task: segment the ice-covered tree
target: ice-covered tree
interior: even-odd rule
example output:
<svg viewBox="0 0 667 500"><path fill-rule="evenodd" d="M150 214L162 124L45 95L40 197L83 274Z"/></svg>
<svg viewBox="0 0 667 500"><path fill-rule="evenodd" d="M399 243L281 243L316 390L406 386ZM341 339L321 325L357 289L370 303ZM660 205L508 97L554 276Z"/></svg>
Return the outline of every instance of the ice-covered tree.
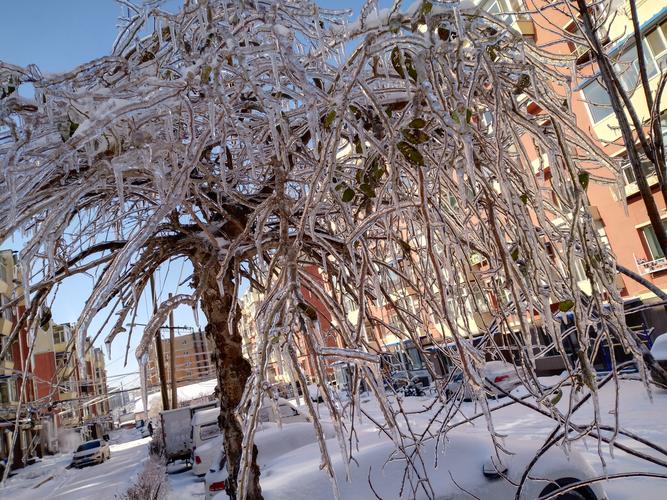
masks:
<svg viewBox="0 0 667 500"><path fill-rule="evenodd" d="M515 344L527 388L543 402L553 396L535 381L532 327L539 316L556 349L564 354L560 324L550 315L553 308L574 312L577 360L568 364L569 378L597 397L592 361L601 341L614 334L626 350L639 355L641 347L624 325L622 303L614 285L614 261L592 224L585 190L595 176L586 169L599 164L616 168L575 125L569 109L553 85L567 83L556 67L564 63L533 47L495 18L455 3L417 3L380 12L368 1L354 23L347 12L326 10L309 1L211 1L189 2L177 13L132 4L111 54L58 75L42 75L37 68L0 63L0 241L22 231L26 242L19 255L27 308L11 335L25 326L33 330L43 307L69 275L95 272L96 282L76 325L80 354L92 319L105 308L118 313L105 341L112 343L132 316L152 273L174 258L187 258L193 265L192 294L179 294L159 305L137 350L140 356L173 307L199 303L207 318L206 333L214 348L228 468L241 497L262 497L252 444L260 406L267 391L266 365L275 352L299 384L307 382L296 357L295 336L303 336L345 457L352 455L353 418L361 411L354 396L345 416L325 384L327 359L346 359L355 365L356 389L363 379L384 410L384 429L399 445L425 437L408 433L397 421L401 409L385 396L371 327L382 326L415 341L438 332L457 347L440 347L481 394L483 361L500 353L493 334L501 332ZM243 279L263 294L256 320L258 330L252 364L242 356L238 291ZM339 348L327 347L312 307L301 290L311 291L330 311ZM471 323L468 297L481 293L500 299L493 318ZM373 312L380 300L395 310L399 324L388 324ZM582 264L593 294L579 291L574 268ZM551 171L551 184L535 176L533 157ZM319 432L324 469L335 479L323 435ZM475 327L490 331L481 347L469 341ZM525 95L545 110L538 118L526 112ZM549 412L566 431L571 423L552 407ZM33 86L34 97L22 97L21 88ZM439 405L456 404L438 391ZM510 315L518 321L517 334L509 325ZM480 398L493 435L489 409ZM322 280L313 278L312 268L322 271ZM316 430L321 425L311 405ZM411 492L425 486L413 481Z"/></svg>

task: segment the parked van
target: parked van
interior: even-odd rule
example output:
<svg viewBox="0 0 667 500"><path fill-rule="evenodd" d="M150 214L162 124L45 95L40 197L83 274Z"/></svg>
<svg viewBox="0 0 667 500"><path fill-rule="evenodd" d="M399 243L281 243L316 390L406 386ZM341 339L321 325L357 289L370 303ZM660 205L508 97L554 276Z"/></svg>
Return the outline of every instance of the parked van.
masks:
<svg viewBox="0 0 667 500"><path fill-rule="evenodd" d="M195 413L192 418L191 425L191 433L192 453L194 457L194 452L198 447L220 435L220 429L218 423L218 418L220 414L220 408L212 408Z"/></svg>
<svg viewBox="0 0 667 500"><path fill-rule="evenodd" d="M192 420L194 416L201 412L205 412L211 409L215 409L217 402L208 402L196 406L184 407L171 410L165 410L160 413L162 437L164 445L164 453L169 463L179 460L185 460L189 462L192 456Z"/></svg>
<svg viewBox="0 0 667 500"><path fill-rule="evenodd" d="M216 409L215 416L213 410L207 410L208 415L203 415L204 411L193 417L192 434L192 442L196 441L194 436L199 435L199 444L193 448L193 466L192 470L195 475L202 476L207 473L214 458L223 445L223 437L218 429L217 417L220 409ZM283 398L277 398L276 407L266 398L258 415L258 419L261 423L268 422L276 422L280 421L285 424L309 422L308 416L304 415L294 406ZM215 417L214 423L215 430L211 427L210 419ZM195 418L199 424L195 428Z"/></svg>

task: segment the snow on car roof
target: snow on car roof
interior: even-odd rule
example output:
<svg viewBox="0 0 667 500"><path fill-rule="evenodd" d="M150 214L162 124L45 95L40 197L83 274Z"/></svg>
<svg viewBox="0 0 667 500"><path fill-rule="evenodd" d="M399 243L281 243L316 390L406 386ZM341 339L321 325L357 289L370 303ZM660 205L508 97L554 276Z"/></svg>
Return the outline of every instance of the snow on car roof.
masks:
<svg viewBox="0 0 667 500"><path fill-rule="evenodd" d="M216 421L220 413L220 408L213 408L199 411L194 414L192 418L192 426L199 425L205 423L211 423Z"/></svg>

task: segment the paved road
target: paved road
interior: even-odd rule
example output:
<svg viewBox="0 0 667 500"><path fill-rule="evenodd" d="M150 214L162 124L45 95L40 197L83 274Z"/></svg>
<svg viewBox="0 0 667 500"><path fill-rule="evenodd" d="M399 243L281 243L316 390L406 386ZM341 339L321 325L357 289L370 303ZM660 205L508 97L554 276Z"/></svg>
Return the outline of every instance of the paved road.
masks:
<svg viewBox="0 0 667 500"><path fill-rule="evenodd" d="M148 456L148 444L150 438L140 439L137 430L121 431L111 435L111 459L104 463L80 469L66 469L71 460L71 453L45 457L43 461L18 471L17 475L9 480L7 485L0 490L0 498L10 498L16 500L55 499L64 500L100 500L112 498L117 494L125 492L143 468Z"/></svg>

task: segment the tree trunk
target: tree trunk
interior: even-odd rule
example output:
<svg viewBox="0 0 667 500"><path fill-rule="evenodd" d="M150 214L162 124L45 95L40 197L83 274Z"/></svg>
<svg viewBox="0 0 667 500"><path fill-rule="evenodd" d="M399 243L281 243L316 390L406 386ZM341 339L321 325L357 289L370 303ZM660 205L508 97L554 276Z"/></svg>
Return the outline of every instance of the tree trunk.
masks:
<svg viewBox="0 0 667 500"><path fill-rule="evenodd" d="M212 357L215 363L219 391L220 407L219 425L223 433L228 475L227 488L231 493L232 498L236 498L236 487L242 451L243 431L240 423L235 414L235 410L241 400L246 383L251 373L250 363L242 356L242 338L238 331L238 323L240 319L240 308L237 303L232 311L234 284L233 271L227 271L223 276L223 285L224 295L221 295L216 278L218 266L213 266L209 263L198 268L198 279L203 286L202 306L208 322L205 330L212 350ZM259 469L256 462L257 450L254 446L247 496L250 500L262 499L259 481ZM231 316L232 322L227 321Z"/></svg>

